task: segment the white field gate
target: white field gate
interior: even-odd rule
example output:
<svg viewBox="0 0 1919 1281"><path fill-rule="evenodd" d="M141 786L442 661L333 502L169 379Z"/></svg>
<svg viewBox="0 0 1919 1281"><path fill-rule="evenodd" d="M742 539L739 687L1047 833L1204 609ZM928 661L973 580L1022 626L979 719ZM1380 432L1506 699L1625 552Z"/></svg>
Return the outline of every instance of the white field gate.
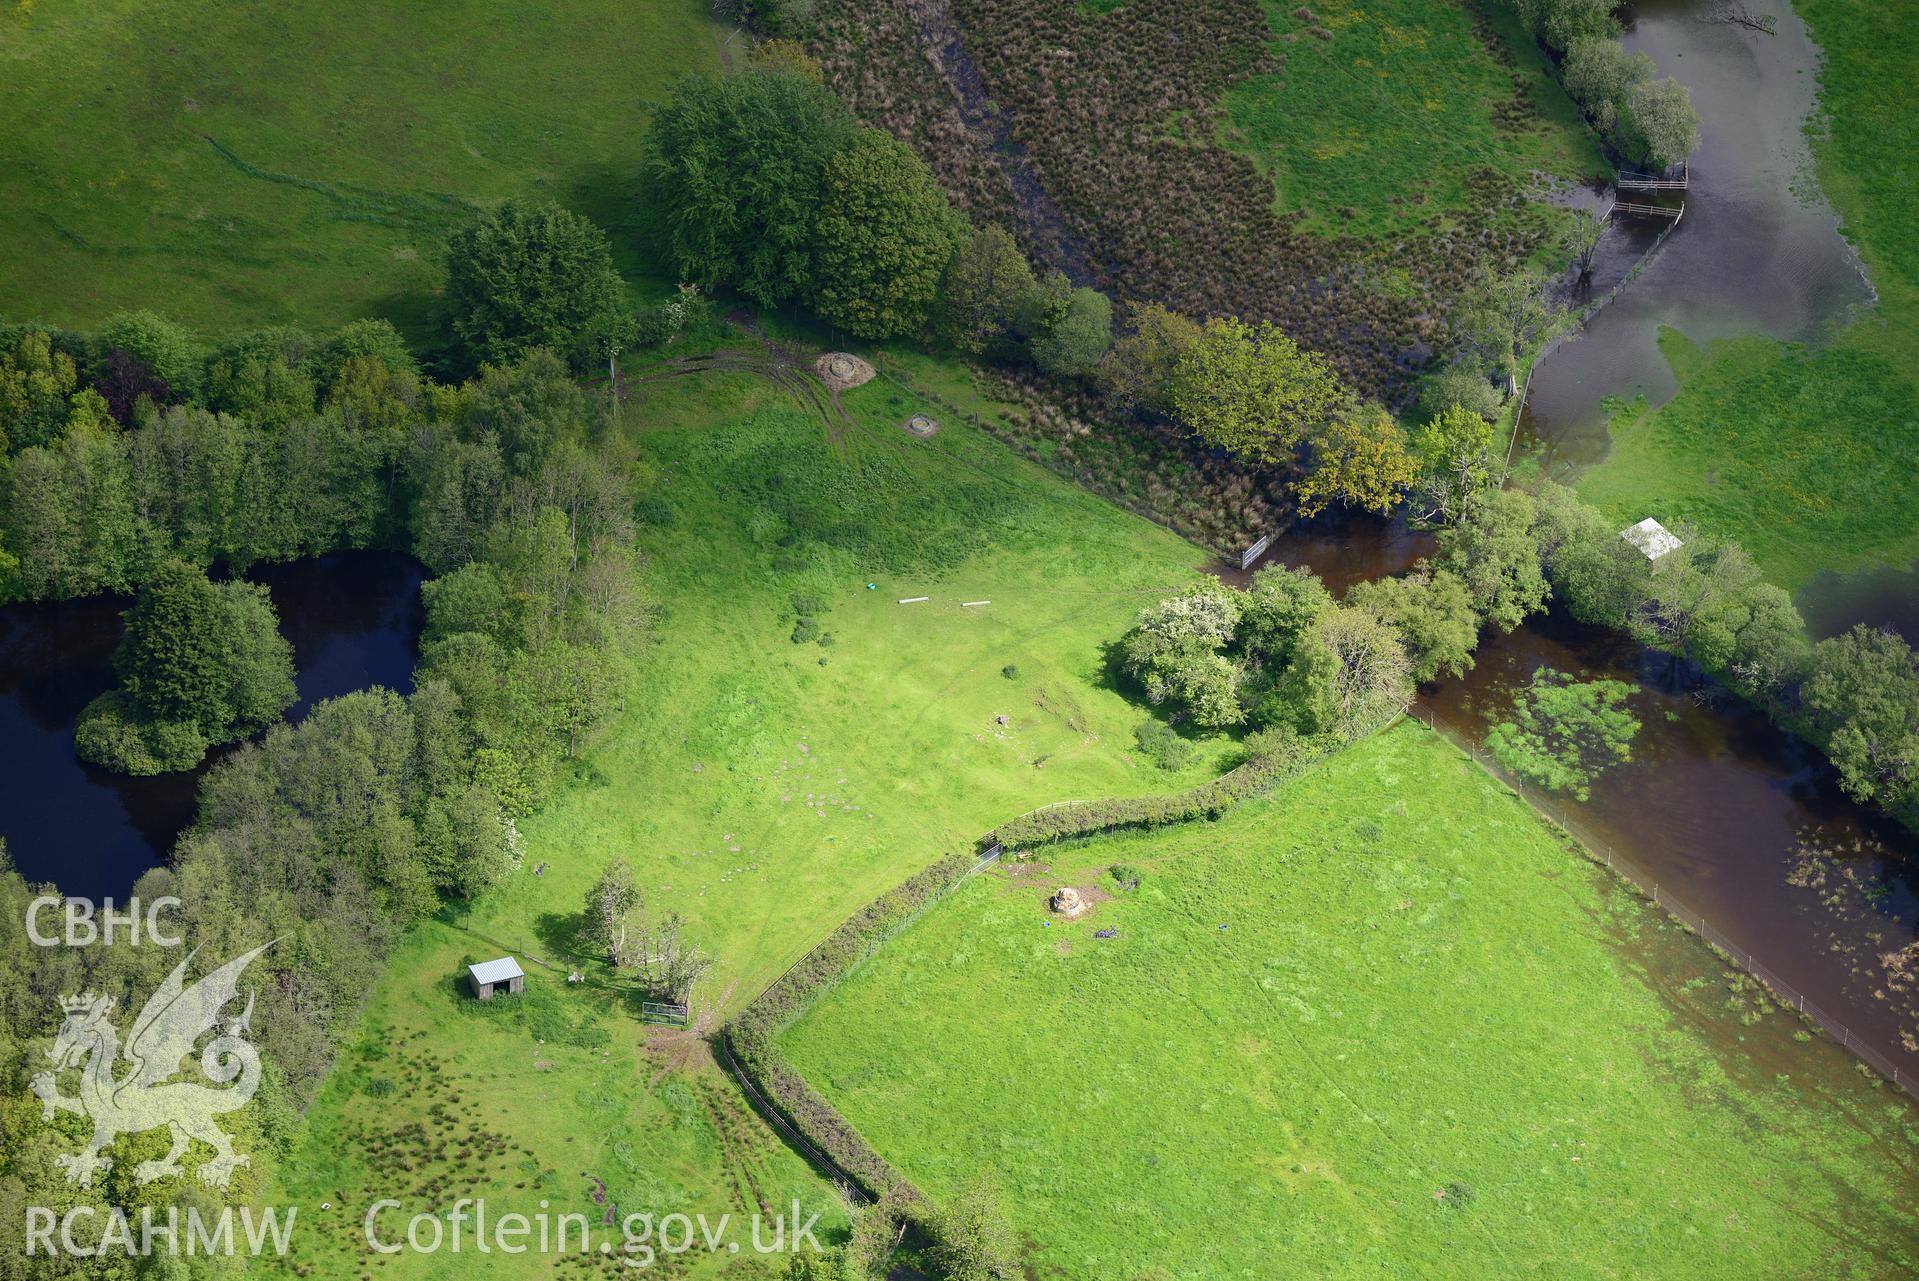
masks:
<svg viewBox="0 0 1919 1281"><path fill-rule="evenodd" d="M689 1021L689 1007L687 1003L643 1001L641 1005L642 1022L685 1027Z"/></svg>
<svg viewBox="0 0 1919 1281"><path fill-rule="evenodd" d="M1277 536L1277 531L1266 535L1258 540L1242 552L1239 559L1239 567L1243 571L1251 567L1269 547Z"/></svg>

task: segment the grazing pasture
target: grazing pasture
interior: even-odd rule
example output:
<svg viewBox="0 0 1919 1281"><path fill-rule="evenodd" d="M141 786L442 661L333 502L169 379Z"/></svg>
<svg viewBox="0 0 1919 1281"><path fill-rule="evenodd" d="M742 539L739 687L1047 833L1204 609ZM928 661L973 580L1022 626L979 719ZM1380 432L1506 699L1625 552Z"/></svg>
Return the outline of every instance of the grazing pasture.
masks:
<svg viewBox="0 0 1919 1281"><path fill-rule="evenodd" d="M1622 407L1611 420L1612 453L1577 484L1583 496L1625 525L1651 511L1733 538L1752 553L1770 580L1793 590L1820 572L1908 564L1919 555L1919 393L1911 375L1883 347L1885 320L1862 321L1827 347L1786 346L1761 336L1719 340L1701 348L1674 329L1663 330L1659 342L1681 385L1676 397L1653 412L1640 400Z"/></svg>
<svg viewBox="0 0 1919 1281"><path fill-rule="evenodd" d="M89 327L115 311L150 306L211 335L287 321L326 327L372 314L391 318L416 339L427 334L446 235L480 209L517 194L551 197L595 218L630 256L634 178L649 108L679 73L719 66L724 28L699 0L595 1L559 7L534 0L456 0L427 7L376 0L297 0L269 5L206 6L175 0L39 0L0 11L0 294L7 317Z"/></svg>
<svg viewBox="0 0 1919 1281"><path fill-rule="evenodd" d="M1347 1277L1898 1275L1919 1266L1911 1103L1772 1006L1760 989L1573 850L1519 799L1426 729L1404 721L1217 821L1037 850L1038 863L983 874L900 934L783 1035L789 1059L907 1176L938 1197L986 1176L1036 1250L1040 1274L1072 1278L1301 1275ZM1065 885L1096 902L1071 922L1049 916L1044 900Z"/></svg>
<svg viewBox="0 0 1919 1281"><path fill-rule="evenodd" d="M1212 741L1172 772L1139 755L1133 737L1146 714L1107 682L1103 651L1163 589L1191 581L1205 553L1078 490L882 378L844 394L847 418L789 398L750 366L767 359L758 346L731 351L733 371L642 380L623 412L648 483L640 511L656 634L611 737L580 759L570 784L524 826L526 859L509 883L470 910L418 927L371 997L358 1041L316 1105L281 1188L304 1205L340 1190L357 1215L297 1260L325 1276L359 1275L358 1215L399 1180L525 1212L542 1196L559 1209L599 1213L583 1171L602 1179L621 1209L742 1214L743 1203L830 1202L832 1193L775 1139L711 1062L702 1037L861 904L1010 815L1051 800L1186 787L1217 772L1230 743ZM587 889L616 854L633 864L652 910L683 913L690 938L718 959L694 997L695 1035L641 1026L636 1006L573 936ZM501 996L480 1009L458 981L465 961L509 953L560 967L528 966L528 1001ZM404 1254L384 1274L439 1277L448 1258ZM482 1139L497 1150L463 1182L451 1154ZM917 440L903 426L914 412L941 419L937 435Z"/></svg>
<svg viewBox="0 0 1919 1281"><path fill-rule="evenodd" d="M1251 78L1225 94L1221 138L1227 145L1246 152L1274 182L1276 211L1302 214L1305 226L1323 234L1400 235L1447 225L1471 228L1485 215L1486 191L1471 175L1490 168L1523 184L1535 174L1572 178L1604 175L1605 169L1581 117L1506 4L1331 0L1307 7L1267 0L1267 16L1285 51L1285 71Z"/></svg>
<svg viewBox="0 0 1919 1281"><path fill-rule="evenodd" d="M1632 409L1615 419L1613 454L1580 482L1583 494L1614 511L1670 510L1746 546L1776 582L1797 588L1820 571L1908 566L1919 554L1919 495L1913 479L1919 455L1919 231L1906 175L1919 140L1919 95L1906 71L1919 56L1919 38L1896 8L1842 0L1810 0L1796 7L1824 53L1818 114L1808 127L1820 185L1838 211L1877 292L1877 304L1819 343L1796 346L1753 337L1714 342L1701 349L1672 333L1661 342L1681 386L1677 396L1653 413Z"/></svg>

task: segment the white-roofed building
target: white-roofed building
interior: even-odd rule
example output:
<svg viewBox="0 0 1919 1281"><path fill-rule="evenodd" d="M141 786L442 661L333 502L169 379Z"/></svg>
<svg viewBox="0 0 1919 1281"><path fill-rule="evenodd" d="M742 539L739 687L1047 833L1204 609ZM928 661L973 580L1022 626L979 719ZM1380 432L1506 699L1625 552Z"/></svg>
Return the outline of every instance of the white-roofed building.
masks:
<svg viewBox="0 0 1919 1281"><path fill-rule="evenodd" d="M516 960L509 956L468 966L470 987L478 1000L489 1000L498 992L521 993L524 987L524 972Z"/></svg>
<svg viewBox="0 0 1919 1281"><path fill-rule="evenodd" d="M1620 537L1639 551L1650 562L1656 563L1683 545L1679 538L1653 518L1649 517L1623 530Z"/></svg>

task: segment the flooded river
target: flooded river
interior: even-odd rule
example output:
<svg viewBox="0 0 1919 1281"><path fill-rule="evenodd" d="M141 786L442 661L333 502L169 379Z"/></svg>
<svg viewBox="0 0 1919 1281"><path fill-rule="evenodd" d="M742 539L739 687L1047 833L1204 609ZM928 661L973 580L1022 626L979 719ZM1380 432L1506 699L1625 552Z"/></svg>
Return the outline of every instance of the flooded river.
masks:
<svg viewBox="0 0 1919 1281"><path fill-rule="evenodd" d="M1536 793L1532 797L1597 852L1609 852L1712 926L1906 1072L1919 1072L1919 1002L1883 958L1913 943L1919 914L1919 840L1846 797L1821 753L1776 728L1685 664L1612 633L1548 614L1508 636L1487 635L1469 676L1422 692L1417 711L1462 744L1477 746L1539 666L1635 683L1634 710L1643 724L1631 761L1601 776L1587 801ZM1523 427L1560 476L1604 457L1606 397L1644 394L1656 405L1676 390L1655 340L1661 326L1674 325L1696 341L1752 332L1787 340L1813 340L1872 301L1871 289L1813 180L1802 128L1814 101L1819 56L1799 18L1775 3L1779 34L1771 37L1705 18L1717 5L1653 0L1638 5L1625 41L1689 87L1703 122L1683 218L1632 282L1535 368ZM1800 598L1814 636L1830 636L1860 621L1894 627L1919 641L1919 569L1817 580ZM1414 534L1358 521L1341 528L1307 527L1282 537L1267 559L1316 567L1335 585L1404 568ZM1601 298L1631 270L1666 224L1634 218L1614 224L1603 243L1592 289Z"/></svg>
<svg viewBox="0 0 1919 1281"><path fill-rule="evenodd" d="M1558 469L1597 462L1606 453L1605 397L1643 394L1657 406L1678 390L1656 341L1661 326L1674 326L1696 342L1748 333L1788 340L1815 339L1874 298L1855 253L1839 233L1839 219L1818 191L1803 128L1815 101L1819 55L1802 22L1781 4L1764 7L1778 17L1778 35L1769 36L1707 18L1718 5L1677 0L1641 0L1623 42L1688 87L1700 116L1700 148L1691 160L1689 191L1658 194L1659 203L1684 204L1684 218L1632 283L1535 368L1525 423ZM1594 289L1603 294L1642 253L1665 220L1622 217L1609 229L1595 273ZM1652 200L1646 193L1628 193L1628 200Z"/></svg>
<svg viewBox="0 0 1919 1281"><path fill-rule="evenodd" d="M1638 880L1698 916L1904 1071L1919 1072L1919 998L1889 981L1882 958L1919 939L1919 839L1847 797L1823 755L1715 685L1687 663L1641 646L1624 633L1581 625L1555 612L1533 619L1512 634L1484 633L1472 672L1421 690L1414 712L1481 756L1488 728L1503 717L1537 668L1549 666L1584 679L1612 678L1638 687L1630 706L1641 723L1631 760L1599 775L1586 801L1522 786L1532 800L1595 851L1629 866ZM1431 543L1400 525L1346 516L1335 523L1306 525L1281 535L1261 563L1313 567L1339 592L1360 579L1400 572Z"/></svg>

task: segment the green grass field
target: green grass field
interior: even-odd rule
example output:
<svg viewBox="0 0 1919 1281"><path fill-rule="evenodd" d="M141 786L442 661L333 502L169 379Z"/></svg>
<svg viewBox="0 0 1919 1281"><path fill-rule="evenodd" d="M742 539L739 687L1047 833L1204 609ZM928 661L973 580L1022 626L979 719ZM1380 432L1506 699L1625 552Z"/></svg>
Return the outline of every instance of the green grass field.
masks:
<svg viewBox="0 0 1919 1281"><path fill-rule="evenodd" d="M1827 57L1821 73L1822 113L1811 139L1821 185L1839 212L1880 296L1878 306L1821 345L1801 348L1754 337L1714 343L1701 353L1673 334L1661 339L1682 386L1676 398L1652 414L1631 412L1614 422L1614 452L1579 483L1583 493L1620 515L1656 504L1743 543L1782 586L1798 587L1819 571L1907 565L1919 553L1919 289L1919 220L1913 217L1911 158L1919 149L1919 95L1905 71L1919 56L1919 37L1896 9L1850 0L1810 0L1798 8Z"/></svg>
<svg viewBox="0 0 1919 1281"><path fill-rule="evenodd" d="M1919 388L1889 354L1849 333L1828 348L1785 347L1763 336L1721 340L1702 349L1668 328L1659 341L1681 384L1677 396L1654 413L1636 401L1611 419L1612 454L1578 482L1583 496L1626 524L1647 508L1648 495L1658 495L1658 510L1708 530L1731 535L1753 554L1770 579L1792 590L1820 572L1903 564L1919 557Z"/></svg>
<svg viewBox="0 0 1919 1281"><path fill-rule="evenodd" d="M466 918L419 928L371 997L360 1038L309 1117L303 1147L275 1194L305 1205L333 1196L356 1211L300 1258L326 1277L359 1275L358 1218L399 1176L364 1154L371 1135L409 1153L411 1122L444 1139L472 1122L507 1146L500 1161L463 1180L432 1159L419 1164L502 1213L548 1196L559 1209L590 1210L583 1171L603 1177L621 1210L740 1212L756 1198L831 1197L750 1113L695 1038L648 1036L597 963L565 954L587 888L615 854L632 862L655 908L683 912L693 938L718 958L695 1003L708 1030L864 902L1010 815L1048 801L1187 786L1217 771L1226 743L1210 743L1185 770L1170 774L1133 757L1132 734L1144 713L1106 684L1103 646L1120 636L1141 604L1192 578L1206 555L1171 535L1085 495L959 422L920 442L899 429L911 412L944 413L883 380L850 393L837 447L820 421L754 375L726 374L647 383L625 413L656 483L645 504L648 591L661 603L656 635L614 734L584 758L566 790L525 825L526 865ZM449 985L463 963L507 951L582 969L594 982L569 991L558 972L533 968L534 1010L522 1018L478 1012ZM815 596L830 644L793 642L795 596ZM381 1275L451 1276L445 1258L404 1255ZM439 1057L434 1065L369 1062L365 1048L391 1043ZM432 1119L426 1111L454 1090L475 1110ZM366 1093L377 1074L396 1082L391 1094Z"/></svg>
<svg viewBox="0 0 1919 1281"><path fill-rule="evenodd" d="M1063 1277L1673 1277L1896 1276L1919 1267L1912 1105L1888 1087L1870 1083L1830 1043L1810 1041L1695 940L1570 849L1516 797L1423 727L1404 722L1219 821L1043 851L1044 865L985 873L900 935L784 1035L790 1059L906 1174L937 1197L986 1174L1036 1248L1040 1275ZM1085 918L1049 925L1044 899L1059 884L1103 890ZM1107 873L1112 864L1133 868L1142 884L1128 893Z"/></svg>
<svg viewBox="0 0 1919 1281"><path fill-rule="evenodd" d="M87 327L119 309L151 307L213 335L285 320L325 327L370 314L390 317L415 337L425 334L446 235L477 209L514 195L550 196L596 218L626 253L635 216L631 193L648 107L681 72L719 66L722 28L699 0L591 1L559 7L534 0L452 0L429 8L364 0L305 0L218 8L176 0L36 0L0 10L0 305L8 317Z"/></svg>
<svg viewBox="0 0 1919 1281"><path fill-rule="evenodd" d="M1550 75L1545 61L1505 7L1462 0L1331 1L1311 6L1312 21L1299 20L1287 0L1265 0L1287 66L1283 75L1256 77L1230 92L1223 101L1224 141L1249 154L1274 181L1278 212L1307 211L1309 227L1366 234L1395 234L1436 213L1470 208L1480 199L1467 190L1468 171L1488 167L1522 183L1533 171L1569 179L1603 175L1607 170L1581 117ZM1514 65L1504 67L1475 29L1476 21L1496 33ZM1515 76L1533 105L1517 110ZM1355 211L1350 220L1333 217L1341 207ZM1514 127L1499 127L1502 106Z"/></svg>

